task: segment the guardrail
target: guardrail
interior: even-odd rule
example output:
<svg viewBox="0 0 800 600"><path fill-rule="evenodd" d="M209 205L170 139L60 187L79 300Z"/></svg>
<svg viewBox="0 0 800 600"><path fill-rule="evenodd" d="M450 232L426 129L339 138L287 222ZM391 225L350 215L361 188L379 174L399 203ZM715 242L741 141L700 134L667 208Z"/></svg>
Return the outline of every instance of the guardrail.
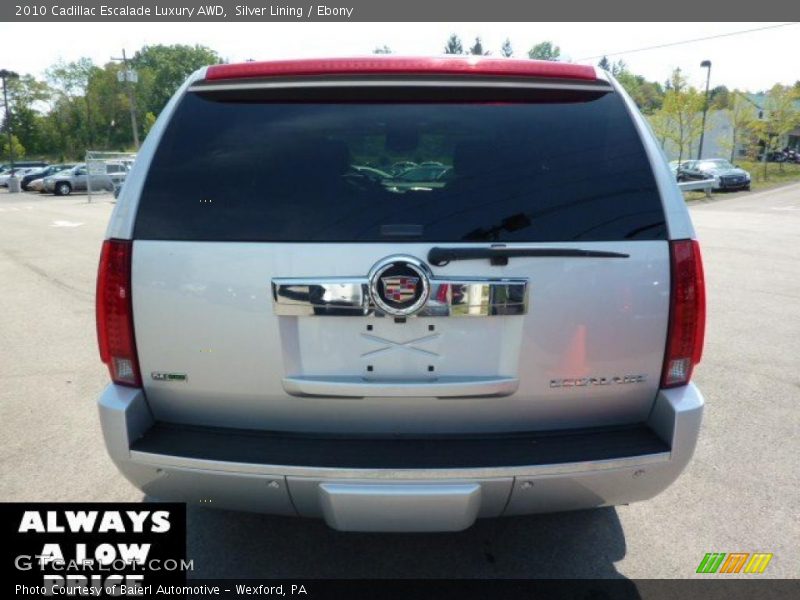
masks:
<svg viewBox="0 0 800 600"><path fill-rule="evenodd" d="M679 182L678 185L682 192L689 191L705 191L706 197L711 197L711 192L714 186L714 179L706 179L703 180Z"/></svg>

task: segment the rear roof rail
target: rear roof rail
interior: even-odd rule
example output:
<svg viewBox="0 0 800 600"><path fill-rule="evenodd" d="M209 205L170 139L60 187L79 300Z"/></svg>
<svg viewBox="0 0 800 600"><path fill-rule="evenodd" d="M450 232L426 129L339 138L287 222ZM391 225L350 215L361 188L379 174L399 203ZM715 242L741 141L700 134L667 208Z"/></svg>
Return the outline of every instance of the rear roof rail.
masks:
<svg viewBox="0 0 800 600"><path fill-rule="evenodd" d="M307 59L252 62L208 66L205 79L209 81L295 76L343 75L464 75L548 78L598 82L598 74L593 66L549 61L480 57L411 57L384 56L374 57Z"/></svg>

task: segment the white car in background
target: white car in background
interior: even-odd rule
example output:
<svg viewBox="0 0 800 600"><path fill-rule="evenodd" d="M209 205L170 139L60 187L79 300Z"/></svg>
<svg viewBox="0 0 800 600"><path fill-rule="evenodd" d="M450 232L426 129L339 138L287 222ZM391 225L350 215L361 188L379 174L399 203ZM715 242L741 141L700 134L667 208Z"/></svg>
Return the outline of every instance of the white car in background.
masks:
<svg viewBox="0 0 800 600"><path fill-rule="evenodd" d="M38 167L21 167L19 168L15 168L13 172L10 169L2 172L0 172L0 187L8 187L8 179L14 174L20 179L27 174L32 171L38 169Z"/></svg>
<svg viewBox="0 0 800 600"><path fill-rule="evenodd" d="M34 191L44 193L44 181L43 177L38 179L34 179L28 184L28 188L30 191Z"/></svg>

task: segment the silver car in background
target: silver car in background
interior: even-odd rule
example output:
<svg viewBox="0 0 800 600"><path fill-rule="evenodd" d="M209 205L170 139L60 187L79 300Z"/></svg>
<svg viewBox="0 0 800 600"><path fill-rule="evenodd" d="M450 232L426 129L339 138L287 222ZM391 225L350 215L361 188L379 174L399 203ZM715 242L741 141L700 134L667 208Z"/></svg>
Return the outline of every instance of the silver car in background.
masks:
<svg viewBox="0 0 800 600"><path fill-rule="evenodd" d="M89 174L86 165L82 163L71 168L48 176L43 181L43 190L47 193L53 193L58 196L65 196L70 194L74 191L86 191L90 184L92 190L100 191L101 190L113 192L115 188L114 176L107 174Z"/></svg>

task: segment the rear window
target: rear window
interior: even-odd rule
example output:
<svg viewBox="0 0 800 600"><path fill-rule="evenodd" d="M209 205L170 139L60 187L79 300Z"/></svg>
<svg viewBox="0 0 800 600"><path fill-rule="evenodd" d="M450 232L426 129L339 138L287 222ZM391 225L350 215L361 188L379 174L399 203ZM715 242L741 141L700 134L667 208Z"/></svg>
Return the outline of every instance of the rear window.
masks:
<svg viewBox="0 0 800 600"><path fill-rule="evenodd" d="M214 241L341 242L355 241L504 242L592 241L665 239L664 212L642 143L620 98L614 93L590 93L560 97L552 94L527 102L276 102L249 96L245 99L212 92L190 92L183 98L165 132L153 160L142 192L135 228L137 239Z"/></svg>

